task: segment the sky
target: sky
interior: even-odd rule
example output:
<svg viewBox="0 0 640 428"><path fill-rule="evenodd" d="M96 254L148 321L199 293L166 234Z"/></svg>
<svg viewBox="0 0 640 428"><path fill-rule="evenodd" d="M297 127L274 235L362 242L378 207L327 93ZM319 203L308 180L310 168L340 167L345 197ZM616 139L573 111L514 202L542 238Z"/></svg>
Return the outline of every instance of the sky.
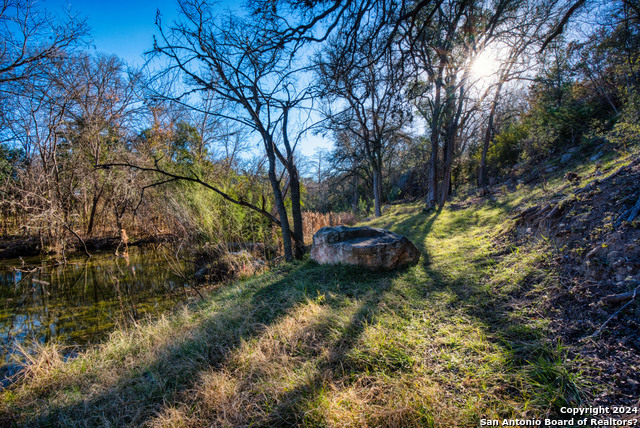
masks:
<svg viewBox="0 0 640 428"><path fill-rule="evenodd" d="M159 0L149 1L127 0L104 1L82 0L55 0L48 3L47 8L62 10L66 7L70 7L72 12L78 13L80 17L86 18L93 37L93 42L96 52L102 52L110 54L116 54L132 66L138 66L144 63L143 53L153 47L153 35L158 33L155 25L156 11L160 10L164 21L168 23L177 16L177 7L176 0Z"/></svg>
<svg viewBox="0 0 640 428"><path fill-rule="evenodd" d="M92 34L94 52L98 53L115 54L124 60L129 66L136 67L145 64L144 53L153 47L153 36L159 34L155 22L157 9L161 14L163 23L170 24L178 15L177 0L116 0L110 1L88 0L46 0L40 4L50 11L60 13L68 8L82 18L86 18ZM331 144L328 140L320 136L310 135L301 141L297 150L306 157L313 157L318 148L330 149ZM225 0L219 3L222 9L238 7L242 0Z"/></svg>

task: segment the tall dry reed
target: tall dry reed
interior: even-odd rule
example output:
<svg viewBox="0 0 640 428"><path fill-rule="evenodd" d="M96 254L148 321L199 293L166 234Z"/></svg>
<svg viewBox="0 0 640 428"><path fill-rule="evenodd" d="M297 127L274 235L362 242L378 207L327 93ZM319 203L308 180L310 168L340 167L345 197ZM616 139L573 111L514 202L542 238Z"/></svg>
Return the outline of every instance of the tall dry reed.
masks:
<svg viewBox="0 0 640 428"><path fill-rule="evenodd" d="M310 244L313 236L320 228L328 226L347 225L352 225L356 223L356 219L354 213L344 212L337 213L333 212L326 213L314 212L303 212L303 223L304 239L305 243Z"/></svg>

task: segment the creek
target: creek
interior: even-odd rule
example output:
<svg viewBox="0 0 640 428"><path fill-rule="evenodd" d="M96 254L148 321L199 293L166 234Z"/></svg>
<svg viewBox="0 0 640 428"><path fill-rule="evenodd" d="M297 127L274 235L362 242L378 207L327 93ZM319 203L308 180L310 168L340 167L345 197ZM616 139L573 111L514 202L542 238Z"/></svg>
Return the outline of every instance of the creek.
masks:
<svg viewBox="0 0 640 428"><path fill-rule="evenodd" d="M125 326L136 320L157 315L186 300L186 282L183 278L185 265L177 260L169 249L160 244L129 248L128 257L116 256L113 252L95 254L88 258L80 256L68 258L64 264L48 256L0 260L0 381L0 385L8 385L12 376L20 370L25 360L24 353L32 352L40 345L53 341L65 345L66 356L73 356L82 348L101 341L118 326Z"/></svg>

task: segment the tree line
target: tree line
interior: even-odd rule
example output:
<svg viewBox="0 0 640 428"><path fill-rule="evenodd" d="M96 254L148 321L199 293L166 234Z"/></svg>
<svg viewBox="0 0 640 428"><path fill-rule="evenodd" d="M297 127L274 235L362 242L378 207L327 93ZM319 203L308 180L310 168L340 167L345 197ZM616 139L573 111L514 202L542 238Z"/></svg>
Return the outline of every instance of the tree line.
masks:
<svg viewBox="0 0 640 428"><path fill-rule="evenodd" d="M88 26L78 16L54 17L31 2L5 0L0 17L3 46L0 62L0 149L1 209L4 232L33 236L53 247L126 228L154 233L181 230L188 234L221 241L272 240L275 226L286 260L303 257L303 210L348 210L380 216L383 203L406 197L424 197L426 210L444 205L456 190L464 186L484 188L490 181L509 174L515 164L534 164L565 146L599 135L625 148L637 141L638 25L640 8L636 0L623 0L612 3L554 0L499 0L488 2L468 0L383 1L361 0L310 2L299 0L249 0L242 12L232 13L202 0L178 0L180 16L171 23L156 16L157 35L147 54L147 64L139 70L128 69L116 56L88 54ZM313 132L332 139L334 148L309 160L300 155L300 147ZM579 15L588 28L571 25Z"/></svg>

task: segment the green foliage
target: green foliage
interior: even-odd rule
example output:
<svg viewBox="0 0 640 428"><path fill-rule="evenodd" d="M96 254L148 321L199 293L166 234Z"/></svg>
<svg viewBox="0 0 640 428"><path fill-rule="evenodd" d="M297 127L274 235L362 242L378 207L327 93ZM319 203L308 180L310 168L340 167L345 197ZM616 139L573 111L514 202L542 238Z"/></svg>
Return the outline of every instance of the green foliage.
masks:
<svg viewBox="0 0 640 428"><path fill-rule="evenodd" d="M1 145L0 146L0 182L4 181L11 172L12 168L12 162L16 155L15 151Z"/></svg>
<svg viewBox="0 0 640 428"><path fill-rule="evenodd" d="M175 205L176 215L182 224L187 227L192 235L202 242L220 243L235 242L271 242L271 227L269 222L261 215L250 209L228 202L212 191L196 183L180 182L172 192L175 196L176 207ZM236 175L226 179L229 188L225 189L231 196L238 197L231 186L235 183L237 188L246 186L248 178ZM259 187L248 190L243 190L243 198L258 204L258 197L261 193ZM267 204L266 209L271 209Z"/></svg>
<svg viewBox="0 0 640 428"><path fill-rule="evenodd" d="M614 15L609 16L612 22L599 28L585 41L568 43L565 48L556 48L547 59L548 63L537 77L538 81L531 86L530 108L523 120L529 130L529 137L523 145L523 159L536 161L568 144L575 145L580 143L584 134L603 136L623 149L627 149L638 141L640 134L639 119L640 99L637 93L638 77L637 66L639 59L636 47L640 36L636 27L628 27Z"/></svg>
<svg viewBox="0 0 640 428"><path fill-rule="evenodd" d="M507 126L504 130L494 137L489 147L487 154L487 165L491 176L502 174L512 166L517 163L521 152L521 145L527 140L529 133L527 126L521 122L517 122ZM476 161L479 162L481 154L479 150L475 155Z"/></svg>
<svg viewBox="0 0 640 428"><path fill-rule="evenodd" d="M531 160L536 161L540 160L545 156L556 151L560 147L579 143L583 134L587 131L587 124L591 122L594 117L594 106L588 103L584 98L577 96L575 83L570 81L563 81L556 86L548 86L549 80L535 84L532 90L532 105L524 120L524 126L528 127L529 138L522 145L522 158L527 161ZM552 76L557 75L560 71L553 71Z"/></svg>
<svg viewBox="0 0 640 428"><path fill-rule="evenodd" d="M582 374L571 370L569 362L568 350L560 344L553 348L545 347L535 359L529 362L526 373L534 394L533 399L537 404L548 405L558 414L563 407L577 407L584 404L585 398L585 384Z"/></svg>
<svg viewBox="0 0 640 428"><path fill-rule="evenodd" d="M607 139L615 144L623 150L627 150L633 146L640 144L640 93L636 90L630 94L622 112L620 118L611 131L606 135Z"/></svg>
<svg viewBox="0 0 640 428"><path fill-rule="evenodd" d="M360 197L358 201L357 208L358 214L364 217L368 216L371 208L371 203L367 199Z"/></svg>
<svg viewBox="0 0 640 428"><path fill-rule="evenodd" d="M197 129L193 126L186 122L182 121L177 123L170 146L172 159L177 163L190 165L196 162L201 161L206 157L207 153L202 144L202 138Z"/></svg>

